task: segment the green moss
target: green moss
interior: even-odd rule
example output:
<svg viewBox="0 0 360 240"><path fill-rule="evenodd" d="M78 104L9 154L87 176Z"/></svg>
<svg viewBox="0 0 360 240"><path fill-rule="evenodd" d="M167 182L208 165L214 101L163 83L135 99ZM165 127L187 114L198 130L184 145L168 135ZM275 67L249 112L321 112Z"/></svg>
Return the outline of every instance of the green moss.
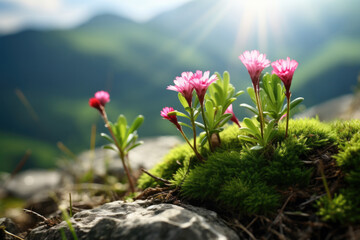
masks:
<svg viewBox="0 0 360 240"><path fill-rule="evenodd" d="M233 124L228 126L223 130L225 131L220 132L221 146L222 149L229 150L240 150L244 144L244 142L240 141L238 137L238 136L240 133L239 127L235 124Z"/></svg>
<svg viewBox="0 0 360 240"><path fill-rule="evenodd" d="M355 133L359 132L360 128L360 120L352 120L350 121L336 121L332 123L330 125L332 128L336 133L337 142L342 145L351 139Z"/></svg>
<svg viewBox="0 0 360 240"><path fill-rule="evenodd" d="M337 222L341 222L342 223L346 221L348 214L351 209L351 207L349 203L344 196L344 195L341 194L337 195L337 194L331 199L330 199L326 196L322 197L317 203L318 213L322 218L325 221Z"/></svg>
<svg viewBox="0 0 360 240"><path fill-rule="evenodd" d="M207 160L201 164L195 161L194 154L186 144L173 149L165 158L163 162L150 171L155 175L170 180L175 186L183 182L181 187L181 195L186 199L215 204L220 209L231 211L244 215L272 213L283 204L284 198L279 192L290 187L303 188L307 187L314 169L303 164L305 160L309 161L308 157L325 148L339 145L340 153L335 157L346 173L347 188L334 198L332 203L323 201L318 206L329 219L333 219L333 212L337 216L343 214L338 210L342 206L349 206L360 214L360 202L357 197L360 193L356 186L360 185L360 125L358 121L323 123L316 119L289 120L289 137L285 139L285 123L280 123L278 131L272 146L265 151L251 151L245 142L238 140L239 131L238 127L234 125L227 126L224 131L220 133L221 145L214 153L209 153L206 148L202 151ZM139 181L139 187L144 188L160 184L144 174ZM194 158L189 173L183 181L186 174L190 158Z"/></svg>
<svg viewBox="0 0 360 240"><path fill-rule="evenodd" d="M280 187L284 187L288 186L297 185L304 187L304 186L308 185L312 171L312 169L307 169L301 160L305 160L305 155L310 149L306 143L307 139L302 136L298 138L292 138L290 137L280 143L278 143L268 167L266 169L264 176L267 182L270 182Z"/></svg>
<svg viewBox="0 0 360 240"><path fill-rule="evenodd" d="M360 126L359 121L350 121L352 122L335 123L336 127L335 129L339 132L338 138L341 145L339 147L339 153L334 157L345 175L345 181L347 185L346 187L340 190L340 194L330 201L327 197L323 197L317 204L320 206L318 214L325 220L329 220L335 222L346 222L344 221L356 222L360 221L360 198L359 200L360 191L359 187L360 183Z"/></svg>
<svg viewBox="0 0 360 240"><path fill-rule="evenodd" d="M238 151L224 152L217 152L210 156L205 163L197 166L189 173L182 187L182 195L191 199L201 200L216 199L220 201L222 200L218 198L219 193L226 182L230 181L234 178L239 178L248 180L252 178L257 174L261 174L257 170L266 163L266 160L258 154L244 148L240 155Z"/></svg>
<svg viewBox="0 0 360 240"><path fill-rule="evenodd" d="M295 119L297 120L289 119L289 136L294 136L298 138L305 138L305 143L308 147L313 148L321 147L336 142L336 134L331 126L331 125L321 122L317 118L312 119ZM283 121L280 125L279 123L278 141L283 141L285 137L285 121Z"/></svg>
<svg viewBox="0 0 360 240"><path fill-rule="evenodd" d="M220 193L218 198L221 203L226 206L227 209L238 211L243 214L247 215L256 214L266 214L270 212L279 207L280 203L280 196L275 190L275 188L259 180L261 176L257 176L247 180L240 178L234 178L230 181L226 182Z"/></svg>
<svg viewBox="0 0 360 240"><path fill-rule="evenodd" d="M191 148L186 144L177 147L171 150L161 163L156 165L152 170L148 171L156 176L161 177L165 179L172 179L177 170L185 165L187 166L189 162L190 158L194 158L194 154ZM164 185L160 182L157 182L149 176L144 174L138 179L138 184L139 188L144 189L148 187L154 187L158 185Z"/></svg>
<svg viewBox="0 0 360 240"><path fill-rule="evenodd" d="M352 170L360 170L360 132L357 132L351 139L351 140L344 143L340 147L339 152L335 157L339 166L340 166L347 172L351 171Z"/></svg>

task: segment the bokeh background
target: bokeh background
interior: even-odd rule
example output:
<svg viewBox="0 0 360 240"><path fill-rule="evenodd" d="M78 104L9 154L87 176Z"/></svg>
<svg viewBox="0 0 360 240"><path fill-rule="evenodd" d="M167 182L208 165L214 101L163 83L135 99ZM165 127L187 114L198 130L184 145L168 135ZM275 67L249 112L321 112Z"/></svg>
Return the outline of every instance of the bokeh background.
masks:
<svg viewBox="0 0 360 240"><path fill-rule="evenodd" d="M121 112L131 119L142 113L146 119L138 134L143 137L176 134L176 130L159 116L160 110L166 106L178 107L176 93L165 89L182 71L209 70L215 72L229 71L233 85L239 90L251 85L246 69L237 57L246 50L257 49L266 54L271 61L289 56L300 63L293 80L292 91L294 97L303 96L306 108L353 91L360 71L360 0L320 0L316 1L256 0L119 0L0 0L0 171L12 172L22 159L28 158L22 169L34 167L54 167L56 162L64 153L58 148L59 144L75 154L90 148L91 125L97 125L97 135L105 130L99 114L88 106L88 100L98 90L110 91L111 101L107 106L108 115L113 122ZM244 93L233 106L239 118L246 114L238 105L249 100ZM97 137L97 146L102 145L101 138Z"/></svg>

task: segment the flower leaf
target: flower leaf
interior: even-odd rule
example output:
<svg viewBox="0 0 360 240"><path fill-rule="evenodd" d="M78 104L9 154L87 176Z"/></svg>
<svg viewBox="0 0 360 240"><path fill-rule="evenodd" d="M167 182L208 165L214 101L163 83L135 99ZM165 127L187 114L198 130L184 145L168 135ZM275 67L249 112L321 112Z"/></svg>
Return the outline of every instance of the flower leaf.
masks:
<svg viewBox="0 0 360 240"><path fill-rule="evenodd" d="M240 106L245 108L249 110L255 114L257 115L259 113L257 109L247 104L243 103L244 104L240 104Z"/></svg>
<svg viewBox="0 0 360 240"><path fill-rule="evenodd" d="M100 133L100 136L107 140L111 143L114 143L114 140L108 135L104 133Z"/></svg>
<svg viewBox="0 0 360 240"><path fill-rule="evenodd" d="M299 104L305 99L301 97L299 97L290 102L290 110L291 110ZM287 109L287 104L285 104L282 110L280 115L282 116L282 115L286 113Z"/></svg>
<svg viewBox="0 0 360 240"><path fill-rule="evenodd" d="M137 130L142 124L144 121L144 117L141 115L139 115L133 122L129 130L129 132L130 134Z"/></svg>

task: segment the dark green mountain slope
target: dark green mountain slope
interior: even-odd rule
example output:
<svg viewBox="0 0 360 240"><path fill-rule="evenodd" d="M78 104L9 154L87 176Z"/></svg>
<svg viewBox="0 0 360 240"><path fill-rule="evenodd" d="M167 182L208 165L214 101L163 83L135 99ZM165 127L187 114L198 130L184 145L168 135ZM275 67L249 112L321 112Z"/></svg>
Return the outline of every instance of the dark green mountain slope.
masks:
<svg viewBox="0 0 360 240"><path fill-rule="evenodd" d="M246 35L239 36L239 27L243 21L241 17L245 12L225 5L225 9L221 8L222 1L193 1L175 10L165 13L146 23L138 23L113 15L100 15L78 27L70 30L44 31L27 31L0 37L0 99L3 104L0 122L0 140L2 144L0 151L0 160L10 162L7 166L1 164L0 169L10 170L29 147L34 151L33 158L29 160L33 165L53 159L57 141L62 141L72 150L77 152L89 146L91 125L96 122L101 131L105 129L96 111L88 106L88 99L96 90L108 90L111 94L111 101L107 106L110 118L114 120L120 112L132 118L141 113L146 117L144 125L139 132L141 136L145 136L177 133L172 127L161 119L159 113L163 106L178 106L176 93L165 90L175 77L186 71L204 70L219 71L229 70L235 86L243 88L251 84L246 71L237 57L245 50L255 48L265 52L271 60L288 56L297 59L300 64L295 76L293 87L294 96L302 95L306 99L304 103L309 106L342 94L351 92L351 86L355 84L360 68L360 18L351 7L344 6L345 11L337 11L333 7L325 13L319 14L321 21L321 31L307 19L306 13L302 18L297 18L293 12L287 14L288 24L280 25L287 31L292 26L290 34L282 35L281 41L268 30L267 49L260 49L259 38L254 29ZM21 92L25 95L33 110L23 104L18 97ZM47 149L48 155L34 154L42 149ZM358 4L355 0L348 0L349 3ZM238 102L247 100L244 96ZM36 144L30 144L32 138ZM245 37L247 41L240 43Z"/></svg>

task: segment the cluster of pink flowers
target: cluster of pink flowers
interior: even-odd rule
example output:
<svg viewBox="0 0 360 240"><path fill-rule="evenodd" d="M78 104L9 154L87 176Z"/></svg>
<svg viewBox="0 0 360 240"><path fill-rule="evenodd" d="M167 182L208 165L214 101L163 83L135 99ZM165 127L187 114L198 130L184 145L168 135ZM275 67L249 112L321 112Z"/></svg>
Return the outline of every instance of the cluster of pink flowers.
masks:
<svg viewBox="0 0 360 240"><path fill-rule="evenodd" d="M255 95L259 111L260 119L261 133L263 137L263 129L264 123L263 114L261 108L261 104L259 94L259 81L261 73L264 69L270 65L270 61L267 59L265 54L260 54L258 50L254 50L250 52L246 51L239 57L247 69L249 73L254 86ZM271 65L273 68L272 74L276 74L280 78L283 83L285 87L285 93L287 100L287 112L286 116L287 120L286 124L285 137L287 136L289 119L290 105L290 99L291 95L290 88L292 81L294 73L298 65L298 62L287 57L287 60L281 59L271 63Z"/></svg>
<svg viewBox="0 0 360 240"><path fill-rule="evenodd" d="M108 103L110 100L110 96L108 92L104 91L99 91L94 94L94 97L89 99L89 105L94 108L98 109L103 116L104 113L104 108L107 102Z"/></svg>
<svg viewBox="0 0 360 240"><path fill-rule="evenodd" d="M217 80L216 75L210 76L210 71L203 72L198 70L195 73L191 72L183 72L180 78L178 75L174 81L174 85L167 86L167 89L181 93L188 103L189 107L192 107L193 91L195 90L199 100L200 104L203 105L206 92L211 83ZM167 116L168 112L172 112L168 110L171 109L174 111L174 109L170 107L165 107L161 112L161 116L165 119L167 119L173 123L180 131L181 128L177 121L176 116Z"/></svg>
<svg viewBox="0 0 360 240"><path fill-rule="evenodd" d="M270 61L267 59L265 54L260 54L258 50L254 50L250 52L246 50L239 58L248 70L251 79L253 83L254 87L258 88L261 73L266 67L270 66ZM290 88L294 72L298 65L297 61L291 60L288 56L286 60L282 59L276 61L271 63L271 65L273 68L272 74L276 74L280 78L284 84L286 90L287 96L290 96Z"/></svg>
<svg viewBox="0 0 360 240"><path fill-rule="evenodd" d="M193 92L195 88L195 90L199 99L200 104L203 104L205 94L210 84L217 80L217 79L216 75L211 75L213 76L209 77L210 73L209 71L205 71L203 75L202 71L197 70L195 73L191 72L183 72L180 77L175 77L177 78L173 81L175 85L171 85L166 88L170 90L176 91L181 93L187 101L190 108L192 106L192 102Z"/></svg>

